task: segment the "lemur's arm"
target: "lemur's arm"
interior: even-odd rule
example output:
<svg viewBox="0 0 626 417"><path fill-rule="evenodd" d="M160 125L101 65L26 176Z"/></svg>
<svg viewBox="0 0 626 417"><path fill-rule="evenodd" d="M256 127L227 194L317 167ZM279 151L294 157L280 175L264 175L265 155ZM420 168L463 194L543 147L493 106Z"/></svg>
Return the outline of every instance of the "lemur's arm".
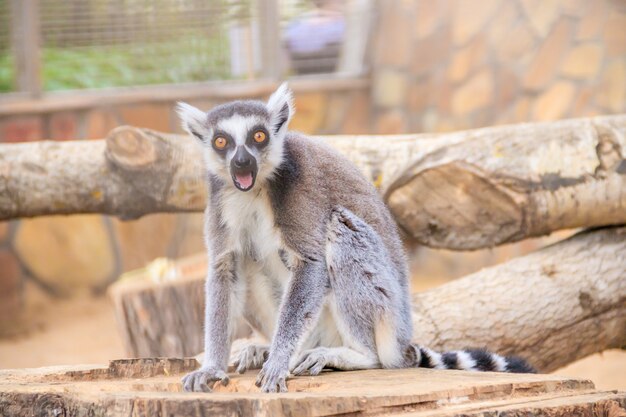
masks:
<svg viewBox="0 0 626 417"><path fill-rule="evenodd" d="M231 342L232 308L232 301L231 297L234 292L233 284L236 280L235 273L235 261L233 253L228 253L215 261L207 278L205 289L205 347L203 367L213 367L223 370L227 370Z"/></svg>
<svg viewBox="0 0 626 417"><path fill-rule="evenodd" d="M258 376L256 384L265 392L287 392L285 380L289 372L289 361L301 341L312 328L318 320L323 302L327 289L325 280L327 276L323 261L303 261L294 269L292 278L283 299L275 332L270 349L269 357Z"/></svg>
<svg viewBox="0 0 626 417"><path fill-rule="evenodd" d="M236 281L235 255L231 252L219 255L210 265L205 287L205 348L203 365L200 369L187 375L183 380L184 391L201 391L208 392L212 390L210 384L214 381L220 380L225 386L229 380L226 372L231 343L232 303L233 286Z"/></svg>

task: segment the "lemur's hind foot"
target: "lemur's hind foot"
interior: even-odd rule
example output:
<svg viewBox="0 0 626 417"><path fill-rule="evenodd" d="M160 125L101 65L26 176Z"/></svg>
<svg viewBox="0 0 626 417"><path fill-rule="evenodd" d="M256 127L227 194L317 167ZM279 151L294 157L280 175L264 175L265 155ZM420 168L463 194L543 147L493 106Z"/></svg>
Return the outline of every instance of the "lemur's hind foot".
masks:
<svg viewBox="0 0 626 417"><path fill-rule="evenodd" d="M536 373L535 369L522 358L514 356L502 356L484 349L468 349L439 353L425 347L413 345L419 359L415 366L421 367L439 369L450 369L474 371L484 371L518 373Z"/></svg>
<svg viewBox="0 0 626 417"><path fill-rule="evenodd" d="M346 371L379 368L380 365L375 354L366 354L344 346L345 347L319 347L305 351L300 356L291 367L291 373L295 375L317 375L325 368Z"/></svg>
<svg viewBox="0 0 626 417"><path fill-rule="evenodd" d="M253 342L241 347L241 349L233 355L234 357L233 365L238 373L242 374L251 369L261 369L268 357L269 353L269 345L257 344Z"/></svg>

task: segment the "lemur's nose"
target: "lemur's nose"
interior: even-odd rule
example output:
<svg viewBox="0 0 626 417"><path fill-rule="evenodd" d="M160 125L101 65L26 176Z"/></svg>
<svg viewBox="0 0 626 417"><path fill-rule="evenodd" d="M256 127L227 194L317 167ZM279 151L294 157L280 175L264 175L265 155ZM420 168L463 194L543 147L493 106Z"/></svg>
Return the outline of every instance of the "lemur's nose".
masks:
<svg viewBox="0 0 626 417"><path fill-rule="evenodd" d="M247 157L240 157L235 159L234 163L237 168L245 168L250 166L252 161L251 162L251 158Z"/></svg>
<svg viewBox="0 0 626 417"><path fill-rule="evenodd" d="M235 167L240 169L243 168L247 168L251 166L252 164L252 157L249 153L242 149L239 149L234 156L233 161Z"/></svg>

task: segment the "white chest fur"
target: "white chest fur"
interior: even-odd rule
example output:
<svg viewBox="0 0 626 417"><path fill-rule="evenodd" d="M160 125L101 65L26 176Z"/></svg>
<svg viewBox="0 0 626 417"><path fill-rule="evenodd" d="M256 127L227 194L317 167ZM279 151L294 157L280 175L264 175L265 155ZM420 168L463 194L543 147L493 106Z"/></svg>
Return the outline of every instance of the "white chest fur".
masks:
<svg viewBox="0 0 626 417"><path fill-rule="evenodd" d="M225 191L221 200L223 220L228 231L229 245L234 251L251 257L254 261L261 262L279 251L282 246L282 240L280 232L274 225L274 217L272 209L267 193L264 189L254 190L246 193L234 189Z"/></svg>
<svg viewBox="0 0 626 417"><path fill-rule="evenodd" d="M229 246L243 258L241 271L245 278L245 297L241 300L243 309L253 327L269 341L277 321L280 299L276 297L276 291L279 287L282 294L285 290L286 284L291 278L291 273L283 263L279 254L282 249L288 258L288 263L293 265L297 256L284 245L280 229L275 226L272 208L266 190L261 189L246 193L235 190L225 190L221 200L223 220L228 231ZM318 323L301 347L306 349L318 346L340 346L342 341L329 308L324 308Z"/></svg>
<svg viewBox="0 0 626 417"><path fill-rule="evenodd" d="M238 300L249 323L263 336L270 340L276 322L281 297L292 274L281 261L279 252L283 247L280 230L275 226L272 208L266 190L260 189L246 193L234 190L227 190L221 197L222 217L228 233L228 246L241 257L240 274L243 279L240 283L240 296Z"/></svg>

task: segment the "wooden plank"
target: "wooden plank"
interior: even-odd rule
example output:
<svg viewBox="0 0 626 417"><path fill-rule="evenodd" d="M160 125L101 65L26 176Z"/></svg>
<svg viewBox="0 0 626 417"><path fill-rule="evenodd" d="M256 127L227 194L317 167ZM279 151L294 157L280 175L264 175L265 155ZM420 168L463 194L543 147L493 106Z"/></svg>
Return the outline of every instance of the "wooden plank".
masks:
<svg viewBox="0 0 626 417"><path fill-rule="evenodd" d="M422 411L403 414L403 417L449 417L453 416L474 417L499 416L513 417L517 416L524 417L533 416L556 417L587 416L626 417L626 397L625 393L608 392L577 393L572 395L564 393L537 395L530 398L526 397L515 399L480 401L467 404L452 404L435 411Z"/></svg>
<svg viewBox="0 0 626 417"><path fill-rule="evenodd" d="M281 78L281 61L280 38L280 19L278 7L278 0L258 0L258 21L260 26L261 48L262 76L271 80L277 80Z"/></svg>
<svg viewBox="0 0 626 417"><path fill-rule="evenodd" d="M622 412L626 399L626 393L596 392L591 381L548 375L489 373L479 373L423 369L375 370L351 372L325 372L320 376L294 378L288 381L289 393L263 395L254 384L256 373L233 374L227 387L217 384L214 393L181 393L180 377L197 365L193 359L138 359L111 362L108 367L73 366L27 370L0 370L0 415L91 415L128 416L183 415L322 416L342 414L365 415L401 415L420 416L483 415L507 410L508 415L529 415L520 413L532 410L538 414L548 409L554 415L574 414L581 410L607 410L612 406L614 413Z"/></svg>
<svg viewBox="0 0 626 417"><path fill-rule="evenodd" d="M14 116L18 114L31 114L44 113L65 110L72 110L146 102L169 102L199 99L231 100L241 98L268 97L277 87L279 82L271 80L253 80L251 81L212 81L197 83L184 83L173 85L125 87L75 91L70 94L63 92L49 92L39 99L28 98L23 94L5 94L0 97L0 116ZM310 92L323 92L328 91L337 92L361 90L367 92L370 84L369 79L332 75L321 75L314 78L300 77L291 77L288 83L295 94Z"/></svg>
<svg viewBox="0 0 626 417"><path fill-rule="evenodd" d="M32 97L40 97L42 90L40 52L40 46L41 42L40 35L39 4L39 0L13 0L11 5L12 7L12 19L13 46L15 57L15 65L16 83L19 91L26 92Z"/></svg>
<svg viewBox="0 0 626 417"><path fill-rule="evenodd" d="M341 48L340 60L338 68L338 73L350 74L354 75L366 73L366 56L368 48L371 47L371 39L374 9L375 7L373 0L352 0L347 2L346 9L346 36Z"/></svg>

